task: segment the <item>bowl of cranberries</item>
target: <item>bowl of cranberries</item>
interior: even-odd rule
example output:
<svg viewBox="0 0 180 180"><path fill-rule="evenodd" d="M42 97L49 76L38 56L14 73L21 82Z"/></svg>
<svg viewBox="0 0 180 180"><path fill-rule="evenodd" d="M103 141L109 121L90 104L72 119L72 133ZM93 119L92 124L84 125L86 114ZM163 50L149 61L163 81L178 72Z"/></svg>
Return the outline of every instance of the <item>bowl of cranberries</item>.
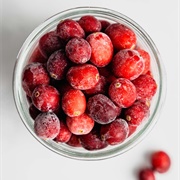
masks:
<svg viewBox="0 0 180 180"><path fill-rule="evenodd" d="M109 158L123 153L130 149L140 142L150 131L157 121L159 113L161 109L165 95L165 81L164 68L158 50L150 37L138 24L128 17L120 13L109 9L96 7L78 7L61 12L53 16L38 26L28 37L24 43L18 55L14 70L13 85L13 90L15 102L18 112L23 122L32 135L41 143L46 147L55 152L66 157L85 160L96 160Z"/></svg>

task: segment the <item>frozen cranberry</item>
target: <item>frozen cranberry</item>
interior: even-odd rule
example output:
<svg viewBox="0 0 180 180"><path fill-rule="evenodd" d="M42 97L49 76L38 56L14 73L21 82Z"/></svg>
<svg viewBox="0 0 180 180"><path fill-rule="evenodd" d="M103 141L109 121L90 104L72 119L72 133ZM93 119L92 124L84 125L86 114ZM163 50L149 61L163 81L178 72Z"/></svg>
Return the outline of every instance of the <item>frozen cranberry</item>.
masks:
<svg viewBox="0 0 180 180"><path fill-rule="evenodd" d="M140 169L139 176L139 180L155 180L155 176L153 170L152 170L149 168L145 168L141 170Z"/></svg>
<svg viewBox="0 0 180 180"><path fill-rule="evenodd" d="M94 126L94 120L85 113L81 115L76 117L68 117L67 115L66 122L69 129L73 134L80 135L88 134L93 128Z"/></svg>
<svg viewBox="0 0 180 180"><path fill-rule="evenodd" d="M81 38L74 38L70 40L69 40L65 48L66 54L71 61L77 64L83 64L85 63L90 59L91 55L91 47L87 41L85 39Z"/></svg>
<svg viewBox="0 0 180 180"><path fill-rule="evenodd" d="M60 122L58 118L54 113L50 112L45 112L47 113L42 113L37 116L34 123L34 128L35 132L37 135L38 136L43 139L54 139L58 134L60 130Z"/></svg>
<svg viewBox="0 0 180 180"><path fill-rule="evenodd" d="M67 79L71 86L76 89L84 90L92 88L98 83L99 79L99 74L98 69L94 66L90 64L84 64L82 65L74 66L70 68L67 74Z"/></svg>
<svg viewBox="0 0 180 180"><path fill-rule="evenodd" d="M33 120L34 119L42 112L40 111L39 111L32 103L29 107L29 113Z"/></svg>
<svg viewBox="0 0 180 180"><path fill-rule="evenodd" d="M60 124L60 129L59 133L55 138L54 140L57 142L65 143L69 141L71 137L72 134L69 130L66 124L61 119Z"/></svg>
<svg viewBox="0 0 180 180"><path fill-rule="evenodd" d="M55 31L50 31L52 32L49 32L45 34L40 38L39 43L39 48L42 53L45 57L49 57L52 53L64 47L63 41L58 37Z"/></svg>
<svg viewBox="0 0 180 180"><path fill-rule="evenodd" d="M82 146L80 142L79 136L74 134L72 134L70 139L66 144L70 145L68 146L77 147L81 147Z"/></svg>
<svg viewBox="0 0 180 180"><path fill-rule="evenodd" d="M143 101L151 100L152 98L155 94L157 89L157 85L155 80L152 76L145 74L147 75L142 75L137 78L131 82L135 85L137 93L137 99L140 100L145 100Z"/></svg>
<svg viewBox="0 0 180 180"><path fill-rule="evenodd" d="M95 150L103 149L108 146L107 142L103 141L102 140L100 136L100 132L99 132L100 130L98 126L98 129L96 125L91 132L85 135L81 135L79 136L82 147L83 147L88 150L92 151Z"/></svg>
<svg viewBox="0 0 180 180"><path fill-rule="evenodd" d="M114 57L112 63L112 69L115 76L120 77L126 78L130 80L132 80L136 78L140 75L141 75L144 69L145 64L143 58L142 59L140 55L137 50L123 49L125 50L120 50Z"/></svg>
<svg viewBox="0 0 180 180"><path fill-rule="evenodd" d="M142 74L146 74L150 69L150 56L148 52L142 49L138 49L137 51L138 51L140 55L143 59L145 64L144 70L143 70Z"/></svg>
<svg viewBox="0 0 180 180"><path fill-rule="evenodd" d="M96 32L89 35L86 39L89 43L92 49L92 51L90 61L98 67L102 67L108 65L112 59L113 53L113 46L111 41L109 37L104 33L100 32Z"/></svg>
<svg viewBox="0 0 180 180"><path fill-rule="evenodd" d="M81 26L80 27L79 23L71 19L66 19L62 21L60 21L60 22L57 26L57 35L63 40L67 41L72 38L76 37L83 38L85 35L85 33Z"/></svg>
<svg viewBox="0 0 180 180"><path fill-rule="evenodd" d="M56 88L52 87L54 86L46 85L40 85L34 89L32 96L32 101L34 106L38 109L43 112L52 111L58 110L60 102L60 97L59 93Z"/></svg>
<svg viewBox="0 0 180 180"><path fill-rule="evenodd" d="M100 76L100 78L98 82L95 86L96 87L94 87L90 89L88 89L84 91L85 93L85 94L89 95L93 95L101 93L101 94L105 94L107 87L107 82L105 78L106 77Z"/></svg>
<svg viewBox="0 0 180 180"><path fill-rule="evenodd" d="M128 27L122 24L118 23L113 23L115 24L112 24L106 28L105 33L109 36L112 41L113 45L116 50L127 49L133 49L135 47L136 43L136 36L134 32Z"/></svg>
<svg viewBox="0 0 180 180"><path fill-rule="evenodd" d="M100 20L101 24L101 31L104 32L106 28L110 25L110 24L111 23L106 20Z"/></svg>
<svg viewBox="0 0 180 180"><path fill-rule="evenodd" d="M119 108L115 106L115 104L106 96L102 94L98 94L89 98L88 102L87 103L87 109L88 113L92 118L95 121L100 124L107 124L115 120L119 113Z"/></svg>
<svg viewBox="0 0 180 180"><path fill-rule="evenodd" d="M130 80L123 78L119 78L115 80L111 83L111 84L109 88L109 95L112 101L120 107L125 108L126 108L130 106L135 102L137 94L136 93L136 89L132 82Z"/></svg>
<svg viewBox="0 0 180 180"><path fill-rule="evenodd" d="M52 54L51 55L48 60L47 65L47 69L50 75L53 79L60 80L64 78L65 78L65 74L66 74L69 67L69 62L67 61L69 61L65 54L66 53L62 50L57 50L59 51L56 51Z"/></svg>
<svg viewBox="0 0 180 180"><path fill-rule="evenodd" d="M137 101L133 103L133 105L128 108L127 107L124 111L125 117L126 119L129 123L130 124L137 126L141 124L147 117L149 114L149 107L145 102L141 101Z"/></svg>
<svg viewBox="0 0 180 180"><path fill-rule="evenodd" d="M49 84L50 80L48 73L43 64L36 62L37 63L32 63L25 66L22 75L22 86L27 95L31 97L32 93L36 86L40 85L41 84Z"/></svg>
<svg viewBox="0 0 180 180"><path fill-rule="evenodd" d="M82 16L79 20L78 23L79 21L80 26L84 29L85 33L89 34L90 33L97 32L101 30L101 25L100 21L93 16L89 15L84 15L86 16Z"/></svg>
<svg viewBox="0 0 180 180"><path fill-rule="evenodd" d="M101 126L101 132L100 130L101 136L101 138L105 141L110 145L115 145L121 143L128 137L129 131L128 125L126 121L123 119L121 119L119 118L108 124Z"/></svg>
<svg viewBox="0 0 180 180"><path fill-rule="evenodd" d="M128 124L129 128L129 132L128 137L133 134L136 130L138 126L130 124L129 122Z"/></svg>
<svg viewBox="0 0 180 180"><path fill-rule="evenodd" d="M168 171L170 167L171 163L170 157L169 156L166 152L162 151L157 151L153 153L151 157L151 163L153 167L153 169L160 173L164 173Z"/></svg>
<svg viewBox="0 0 180 180"><path fill-rule="evenodd" d="M39 49L39 47L36 47L29 59L28 63L31 64L29 63L37 62L42 63L46 63L48 59L45 55L43 55Z"/></svg>
<svg viewBox="0 0 180 180"><path fill-rule="evenodd" d="M62 108L67 115L71 117L79 116L80 115L84 113L86 108L86 99L83 93L82 92L82 91L75 89L71 89L65 93L62 98Z"/></svg>

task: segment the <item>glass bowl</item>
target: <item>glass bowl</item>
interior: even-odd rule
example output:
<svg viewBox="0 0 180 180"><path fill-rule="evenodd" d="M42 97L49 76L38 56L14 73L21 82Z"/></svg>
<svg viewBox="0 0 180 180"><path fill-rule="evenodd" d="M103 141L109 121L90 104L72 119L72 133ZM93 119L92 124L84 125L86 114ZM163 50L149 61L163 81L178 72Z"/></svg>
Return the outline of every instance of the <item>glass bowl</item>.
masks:
<svg viewBox="0 0 180 180"><path fill-rule="evenodd" d="M163 103L165 98L166 90L166 80L164 68L160 55L157 48L148 34L138 24L128 17L118 12L109 9L97 7L79 7L63 11L51 17L37 27L28 37L24 43L18 54L17 59L14 70L13 79L13 90L15 103L19 114L24 124L29 131L39 142L52 151L57 153L63 156L75 159L86 160L97 160L104 159L116 156L124 153L132 148L142 140L150 131L156 123ZM51 140L44 140L40 138L35 134L33 126L34 121L29 114L29 109L28 111L29 104L21 84L22 82L22 73L23 69L28 62L28 60L31 54L38 45L38 41L42 35L54 29L58 23L62 20L67 18L76 20L84 15L93 15L99 19L106 20L112 23L118 22L124 24L132 29L135 33L137 37L137 44L142 47L144 50L148 51L151 57L151 71L156 82L158 86L157 91L151 103L150 114L147 121L139 126L135 133L133 134L122 143L118 145L109 146L101 150L89 151L82 148L77 148L69 146L64 143L59 144Z"/></svg>

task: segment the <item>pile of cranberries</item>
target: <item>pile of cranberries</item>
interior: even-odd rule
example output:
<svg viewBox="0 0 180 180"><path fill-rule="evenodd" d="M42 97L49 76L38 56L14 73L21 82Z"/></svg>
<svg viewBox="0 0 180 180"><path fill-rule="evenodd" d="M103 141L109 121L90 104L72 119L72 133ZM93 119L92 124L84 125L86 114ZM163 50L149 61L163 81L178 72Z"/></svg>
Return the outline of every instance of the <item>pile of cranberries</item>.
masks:
<svg viewBox="0 0 180 180"><path fill-rule="evenodd" d="M137 45L137 38L133 30L123 24L117 23L111 23L105 20L101 20L91 15L86 15L77 20L67 19L59 22L55 29L43 35L39 40L38 45L32 53L28 63L24 68L22 75L22 86L30 103L29 108L29 112L34 121L34 132L41 138L46 140L50 139L58 143L65 143L71 146L78 147L82 147L88 150L96 150L104 148L110 145L115 145L121 143L132 134L141 123L146 120L150 110L150 103L157 90L157 85L150 69L150 54L141 47Z"/></svg>

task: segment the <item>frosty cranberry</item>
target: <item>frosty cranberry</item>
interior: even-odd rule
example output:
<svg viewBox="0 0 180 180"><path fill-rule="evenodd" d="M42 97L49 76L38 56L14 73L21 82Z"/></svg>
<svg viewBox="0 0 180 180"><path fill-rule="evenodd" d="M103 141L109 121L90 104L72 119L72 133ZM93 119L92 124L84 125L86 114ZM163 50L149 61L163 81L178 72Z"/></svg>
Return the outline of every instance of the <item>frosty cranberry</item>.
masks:
<svg viewBox="0 0 180 180"><path fill-rule="evenodd" d="M74 38L70 40L69 40L65 48L66 52L66 54L71 61L77 64L83 64L85 63L90 59L91 55L91 47L87 41L85 39L81 38Z"/></svg>
<svg viewBox="0 0 180 180"><path fill-rule="evenodd" d="M137 94L137 99L140 100L145 100L143 101L151 100L152 98L155 94L157 89L157 85L155 80L152 76L145 74L147 75L142 75L137 78L136 79L132 81L136 88Z"/></svg>
<svg viewBox="0 0 180 180"><path fill-rule="evenodd" d="M78 22L83 29L84 29L85 33L89 34L90 33L97 32L101 30L101 25L100 21L93 16L89 15L84 15L86 16L83 16L80 18Z"/></svg>
<svg viewBox="0 0 180 180"><path fill-rule="evenodd" d="M77 147L81 147L82 146L80 142L79 136L74 134L72 134L70 139L69 140L66 144L70 145L68 146Z"/></svg>
<svg viewBox="0 0 180 180"><path fill-rule="evenodd" d="M85 135L83 135L79 136L82 147L83 147L88 150L92 151L95 150L103 149L108 146L107 142L103 141L102 140L100 136L99 128L96 128L96 125L91 132Z"/></svg>
<svg viewBox="0 0 180 180"><path fill-rule="evenodd" d="M54 140L57 142L65 143L69 141L71 137L72 134L69 130L66 124L61 119L60 124L60 129L59 133L55 138Z"/></svg>
<svg viewBox="0 0 180 180"><path fill-rule="evenodd" d="M65 54L66 53L62 50L57 50L59 51L56 51L52 54L51 55L48 60L47 65L47 69L50 75L53 79L60 80L64 78L69 66L69 62L67 61L69 61Z"/></svg>
<svg viewBox="0 0 180 180"><path fill-rule="evenodd" d="M116 50L127 49L133 49L135 47L136 43L136 36L134 32L128 27L122 24L118 23L113 23L115 24L112 24L106 28L105 32L110 38L112 42L114 47Z"/></svg>
<svg viewBox="0 0 180 180"><path fill-rule="evenodd" d="M93 128L94 126L94 120L85 113L81 115L76 117L68 117L67 115L66 122L69 129L73 134L80 135L88 134Z"/></svg>
<svg viewBox="0 0 180 180"><path fill-rule="evenodd" d="M54 111L58 109L59 108L60 100L60 96L57 90L57 89L52 86L48 85L40 85L34 89L32 96L32 101L34 106L38 109L43 112L52 111Z"/></svg>
<svg viewBox="0 0 180 180"><path fill-rule="evenodd" d="M49 57L52 53L60 49L64 46L63 42L57 35L55 31L50 31L52 32L49 32L45 34L40 38L39 43L39 48L42 53L45 57Z"/></svg>
<svg viewBox="0 0 180 180"><path fill-rule="evenodd" d="M105 141L110 145L115 145L121 143L128 137L129 131L128 125L127 123L124 119L120 119L120 118L108 124L101 126L101 132L100 130L101 135L101 138Z"/></svg>
<svg viewBox="0 0 180 180"><path fill-rule="evenodd" d="M166 152L162 151L157 151L153 153L151 157L151 163L153 167L153 169L160 173L164 173L168 171L170 167L171 163L170 157L169 156Z"/></svg>
<svg viewBox="0 0 180 180"><path fill-rule="evenodd" d="M109 98L102 94L98 94L89 98L87 105L88 114L92 117L93 120L100 124L106 124L111 122L115 120L119 113L119 107L118 109L115 105Z"/></svg>
<svg viewBox="0 0 180 180"><path fill-rule="evenodd" d="M130 124L129 122L128 124L129 128L129 132L128 137L133 134L136 130L138 126Z"/></svg>
<svg viewBox="0 0 180 180"><path fill-rule="evenodd" d="M107 65L108 64L109 64L112 59L113 53L113 46L111 41L109 37L104 33L100 32L96 32L91 34L86 38L90 45L92 49L92 51L90 61L98 67L102 67Z"/></svg>
<svg viewBox="0 0 180 180"><path fill-rule="evenodd" d="M137 51L138 51L140 55L143 59L145 64L144 70L143 70L142 74L146 74L150 69L150 56L148 52L142 49L138 49Z"/></svg>
<svg viewBox="0 0 180 180"><path fill-rule="evenodd" d="M104 94L105 93L107 88L106 89L107 85L107 82L105 78L106 77L100 76L100 78L98 82L95 86L96 87L94 87L90 89L88 89L84 91L85 93L85 94L89 95L93 95L101 93L102 94Z"/></svg>
<svg viewBox="0 0 180 180"><path fill-rule="evenodd" d="M126 49L118 52L114 57L112 63L112 69L115 76L119 77L128 78L126 79L132 80L138 77L143 72L145 64L143 58L142 59L140 55L137 51L128 49Z"/></svg>
<svg viewBox="0 0 180 180"><path fill-rule="evenodd" d="M100 20L101 24L101 31L104 32L106 28L110 25L110 24L111 23L106 20Z"/></svg>
<svg viewBox="0 0 180 180"><path fill-rule="evenodd" d="M119 78L115 80L111 83L111 84L109 88L109 95L111 99L114 103L120 107L125 108L129 107L130 106L135 102L136 98L136 89L132 82L130 80L123 78Z"/></svg>
<svg viewBox="0 0 180 180"><path fill-rule="evenodd" d="M27 95L31 97L32 93L36 86L40 85L41 84L49 84L50 80L48 73L43 64L36 62L37 63L32 63L25 66L23 70L22 77L22 86Z"/></svg>
<svg viewBox="0 0 180 180"><path fill-rule="evenodd" d="M153 170L152 170L149 168L145 168L141 170L140 169L139 176L139 180L155 180L155 176Z"/></svg>
<svg viewBox="0 0 180 180"><path fill-rule="evenodd" d="M80 115L84 113L86 108L86 99L83 93L82 92L82 91L75 89L71 89L65 93L62 98L62 108L67 115L71 117L79 116Z"/></svg>
<svg viewBox="0 0 180 180"><path fill-rule="evenodd" d="M126 120L130 123L129 124L138 126L139 125L146 119L149 114L149 107L145 102L139 101L135 101L137 102L133 103L133 105L128 108L125 109L124 112Z"/></svg>
<svg viewBox="0 0 180 180"><path fill-rule="evenodd" d="M34 123L34 128L35 132L37 135L38 136L43 139L54 139L58 134L60 130L60 122L58 118L55 114L51 112L46 112L48 113L42 113L37 116Z"/></svg>
<svg viewBox="0 0 180 180"><path fill-rule="evenodd" d="M67 79L71 86L76 89L84 90L92 88L98 83L99 79L99 74L98 69L94 66L90 64L84 64L82 65L74 66L70 68L67 74Z"/></svg>
<svg viewBox="0 0 180 180"><path fill-rule="evenodd" d="M76 37L83 38L85 35L84 31L80 25L79 24L79 23L71 19L66 19L62 21L57 25L57 35L63 40L67 41L72 38Z"/></svg>
<svg viewBox="0 0 180 180"><path fill-rule="evenodd" d="M40 111L39 111L32 103L29 107L29 113L33 120L34 119L42 112Z"/></svg>

